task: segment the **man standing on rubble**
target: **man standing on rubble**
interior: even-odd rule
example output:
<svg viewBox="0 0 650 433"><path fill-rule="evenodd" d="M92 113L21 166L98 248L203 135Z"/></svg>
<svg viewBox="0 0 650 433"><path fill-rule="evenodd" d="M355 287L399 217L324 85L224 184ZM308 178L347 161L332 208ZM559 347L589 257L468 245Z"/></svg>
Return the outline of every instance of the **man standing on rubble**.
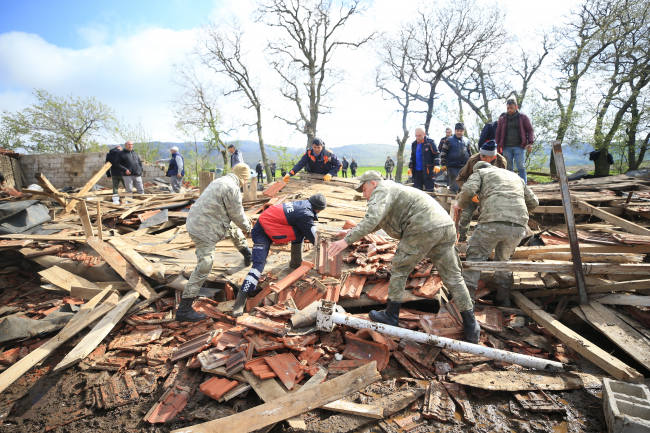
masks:
<svg viewBox="0 0 650 433"><path fill-rule="evenodd" d="M424 187L425 191L433 192L435 176L440 172L440 153L434 141L425 134L424 128L418 126L415 130L416 140L412 142L411 159L410 157L408 176L412 175L413 181L413 187L420 191Z"/></svg>
<svg viewBox="0 0 650 433"><path fill-rule="evenodd" d="M231 154L230 158L231 168L232 170L236 165L240 164L244 164L243 154L240 150L236 149L234 145L230 144L227 149L229 150L227 151Z"/></svg>
<svg viewBox="0 0 650 433"><path fill-rule="evenodd" d="M388 156L384 166L386 173L386 175L385 179L389 179L391 180L393 179L392 174L393 168L394 170L395 165L394 161Z"/></svg>
<svg viewBox="0 0 650 433"><path fill-rule="evenodd" d="M112 180L113 195L113 202L119 203L119 197L117 197L120 182L124 186L123 174L117 165L120 153L123 149L121 145L117 145L106 154L105 162L111 162L111 168L107 172L107 177Z"/></svg>
<svg viewBox="0 0 650 433"><path fill-rule="evenodd" d="M253 297L264 268L272 243L279 244L285 244L291 242L291 259L289 267L293 269L299 268L302 262L303 242L305 238L315 245L316 228L314 222L317 218L317 214L327 207L326 199L321 192L313 195L306 200L277 204L266 209L260 216L251 233L254 244L253 249L253 266L245 279L241 289L238 293L232 312L233 317L240 317L243 313L246 302L249 297Z"/></svg>
<svg viewBox="0 0 650 433"><path fill-rule="evenodd" d="M328 251L331 258L365 236L381 228L387 232L389 236L400 240L392 264L387 306L385 311L371 311L369 315L371 320L394 326L398 326L398 317L407 280L409 275L422 259L429 257L440 275L444 284L449 290L462 315L466 339L476 345L480 335L480 328L475 319L472 302L461 273L461 263L455 247L456 233L452 219L439 203L425 192L383 179L381 173L373 170L363 173L355 190L362 193L368 200L368 210L362 221L355 228L340 231L337 235L343 239L332 244Z"/></svg>
<svg viewBox="0 0 650 433"><path fill-rule="evenodd" d="M210 183L191 208L187 217L187 230L196 247L197 264L191 275L183 293L182 299L176 313L176 320L194 322L204 319L206 315L193 311L192 304L212 269L216 244L227 236L231 238L233 244L245 258L245 267L250 265L252 261L252 254L242 230L248 234L251 230L251 225L243 210L241 189L250 178L250 167L245 164L237 164L230 173Z"/></svg>
<svg viewBox="0 0 650 433"><path fill-rule="evenodd" d="M269 165L271 177L271 182L274 182L276 177L276 172L277 166L273 159L271 160Z"/></svg>
<svg viewBox="0 0 650 433"><path fill-rule="evenodd" d="M481 148L479 153L472 155L466 164L461 170L456 180L457 184L461 190L466 181L474 172L474 165L480 161L485 161L498 168L505 169L507 163L505 158L496 152L496 144L494 140L488 140ZM478 197L472 197L465 208L462 210L458 224L459 241L463 242L467 240L467 235L474 212L479 208Z"/></svg>
<svg viewBox="0 0 650 433"><path fill-rule="evenodd" d="M441 169L446 170L448 175L447 180L447 185L454 193L458 192L459 187L456 183L456 179L460 171L466 164L470 157L469 143L468 139L464 137L465 129L464 124L460 122L455 125L455 134L447 139L443 141L440 151Z"/></svg>
<svg viewBox="0 0 650 433"><path fill-rule="evenodd" d="M538 206L538 200L534 193L518 175L510 171L498 168L485 161L479 161L474 166L474 172L468 179L458 197L458 203L454 205L454 209L461 209L466 207L473 197L478 196L481 204L481 213L476 227L468 242L466 254L467 261L487 261L494 250L494 261L509 261L516 248L525 234L530 212ZM512 272L496 271L495 276L497 290L495 303L500 306L508 307L511 305L509 295L512 276ZM462 275L473 299L474 298L481 272L472 270L465 270Z"/></svg>
<svg viewBox="0 0 650 433"><path fill-rule="evenodd" d="M155 163L165 163L169 164L169 167L166 176L171 178L171 184L172 188L175 193L180 193L181 190L183 177L185 173L184 166L184 159L180 153L178 147L175 146L170 149L171 155L171 159L156 160Z"/></svg>
<svg viewBox="0 0 650 433"><path fill-rule="evenodd" d="M261 184L263 183L263 174L264 170L263 165L261 160L259 160L257 165L256 166L256 171L258 183Z"/></svg>
<svg viewBox="0 0 650 433"><path fill-rule="evenodd" d="M347 171L349 167L349 163L346 158L345 155L342 159L342 164L341 168L342 176L343 178L347 178Z"/></svg>
<svg viewBox="0 0 650 433"><path fill-rule="evenodd" d="M313 140L311 149L307 150L298 163L283 177L283 182L288 183L291 177L307 166L308 172L323 175L323 180L327 181L331 181L332 177L337 176L338 172L341 168L342 164L334 153L326 149L323 141L316 137Z"/></svg>
<svg viewBox="0 0 650 433"><path fill-rule="evenodd" d="M139 156L133 149L134 145L133 141L126 141L124 150L120 153L117 161L117 165L122 173L125 187L127 193L132 193L134 185L138 194L144 194L144 189L142 180L143 166Z"/></svg>
<svg viewBox="0 0 650 433"><path fill-rule="evenodd" d="M358 165L354 158L353 157L350 165L351 175L352 177L356 177L356 173L358 168Z"/></svg>
<svg viewBox="0 0 650 433"><path fill-rule="evenodd" d="M532 151L535 138L532 125L528 116L520 112L516 100L512 98L507 100L507 115L499 118L495 134L495 140L498 146L498 150L502 152L508 163L507 170L514 172L514 164L516 163L519 176L527 183L527 173L525 167L526 152Z"/></svg>

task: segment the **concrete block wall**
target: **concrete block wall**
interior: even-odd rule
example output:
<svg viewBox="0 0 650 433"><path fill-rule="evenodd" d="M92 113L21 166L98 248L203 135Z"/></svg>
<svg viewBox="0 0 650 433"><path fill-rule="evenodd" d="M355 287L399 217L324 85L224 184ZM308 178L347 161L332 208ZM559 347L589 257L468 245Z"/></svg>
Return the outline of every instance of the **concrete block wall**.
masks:
<svg viewBox="0 0 650 433"><path fill-rule="evenodd" d="M101 169L105 162L106 153L85 153L81 154L53 154L31 155L21 155L20 162L28 185L38 183L34 176L41 171L56 188L71 187L82 187L95 173ZM143 182L151 182L154 177L165 177L165 170L161 170L157 165L148 165L143 162ZM104 174L97 184L106 187L113 187L111 182Z"/></svg>

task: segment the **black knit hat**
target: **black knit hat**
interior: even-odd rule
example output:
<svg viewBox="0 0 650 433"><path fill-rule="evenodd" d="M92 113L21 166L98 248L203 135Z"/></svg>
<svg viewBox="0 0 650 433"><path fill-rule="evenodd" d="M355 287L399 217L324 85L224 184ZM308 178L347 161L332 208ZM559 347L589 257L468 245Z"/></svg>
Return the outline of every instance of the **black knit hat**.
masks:
<svg viewBox="0 0 650 433"><path fill-rule="evenodd" d="M324 195L320 193L319 193L312 195L308 200L312 205L313 209L317 211L322 210L324 210L327 204L326 199Z"/></svg>
<svg viewBox="0 0 650 433"><path fill-rule="evenodd" d="M465 130L464 123L458 122L460 123L456 123L455 128L457 130Z"/></svg>
<svg viewBox="0 0 650 433"><path fill-rule="evenodd" d="M319 146L323 146L325 145L323 141L320 138L316 137L315 137L311 143Z"/></svg>

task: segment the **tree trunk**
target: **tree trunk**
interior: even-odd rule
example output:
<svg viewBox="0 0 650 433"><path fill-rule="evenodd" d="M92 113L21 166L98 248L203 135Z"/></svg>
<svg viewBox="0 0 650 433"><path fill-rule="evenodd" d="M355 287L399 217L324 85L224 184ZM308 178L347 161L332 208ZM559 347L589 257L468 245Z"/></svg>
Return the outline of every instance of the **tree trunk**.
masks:
<svg viewBox="0 0 650 433"><path fill-rule="evenodd" d="M224 167L223 173L224 175L228 173L230 171L228 157L228 151L225 149L221 150L220 151L221 155L222 155Z"/></svg>
<svg viewBox="0 0 650 433"><path fill-rule="evenodd" d="M435 87L436 87L434 83L429 83L431 88L429 96L426 102L427 104L427 109L424 128L425 128L425 134L428 135L429 133L429 129L433 113L434 102L435 94Z"/></svg>
<svg viewBox="0 0 650 433"><path fill-rule="evenodd" d="M396 167L395 182L402 182L402 176L404 164L404 152L406 143L408 139L408 132L407 130L401 140L398 136L396 139L398 145L397 162Z"/></svg>
<svg viewBox="0 0 650 433"><path fill-rule="evenodd" d="M636 149L636 137L640 115L638 109L637 103L636 99L633 103L630 111L631 115L631 119L629 127L626 132L627 132L627 144L626 144L628 156L628 170L637 170L642 160L637 162Z"/></svg>
<svg viewBox="0 0 650 433"><path fill-rule="evenodd" d="M258 107L256 107L257 117L257 121L256 125L257 127L258 139L261 152L262 160L264 168L266 173L267 179L267 183L270 183L272 181L271 170L267 160L267 155L262 135L261 109Z"/></svg>
<svg viewBox="0 0 650 433"><path fill-rule="evenodd" d="M597 149L601 151L600 156L598 160L594 161L595 167L595 176L605 176L609 175L610 169L610 165L607 161L608 147L601 147Z"/></svg>

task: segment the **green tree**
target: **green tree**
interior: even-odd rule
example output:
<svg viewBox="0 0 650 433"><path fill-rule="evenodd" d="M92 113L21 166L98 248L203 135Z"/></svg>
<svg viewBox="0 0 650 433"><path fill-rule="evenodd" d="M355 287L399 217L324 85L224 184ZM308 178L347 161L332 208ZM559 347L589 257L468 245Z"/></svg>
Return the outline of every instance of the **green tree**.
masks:
<svg viewBox="0 0 650 433"><path fill-rule="evenodd" d="M38 101L21 112L11 113L4 109L2 115L3 142L6 133L10 138L8 145L13 146L19 145L31 153L82 153L95 148L99 145L98 140L105 133L110 133L113 129L116 122L114 110L92 97L84 98L75 98L71 95L64 97L52 95L42 89L35 89L33 94Z"/></svg>
<svg viewBox="0 0 650 433"><path fill-rule="evenodd" d="M278 155L276 164L278 168L286 170L287 172L292 169L295 164L300 160L302 156L302 152L298 149L291 149L286 146L278 145L268 145L270 149Z"/></svg>

